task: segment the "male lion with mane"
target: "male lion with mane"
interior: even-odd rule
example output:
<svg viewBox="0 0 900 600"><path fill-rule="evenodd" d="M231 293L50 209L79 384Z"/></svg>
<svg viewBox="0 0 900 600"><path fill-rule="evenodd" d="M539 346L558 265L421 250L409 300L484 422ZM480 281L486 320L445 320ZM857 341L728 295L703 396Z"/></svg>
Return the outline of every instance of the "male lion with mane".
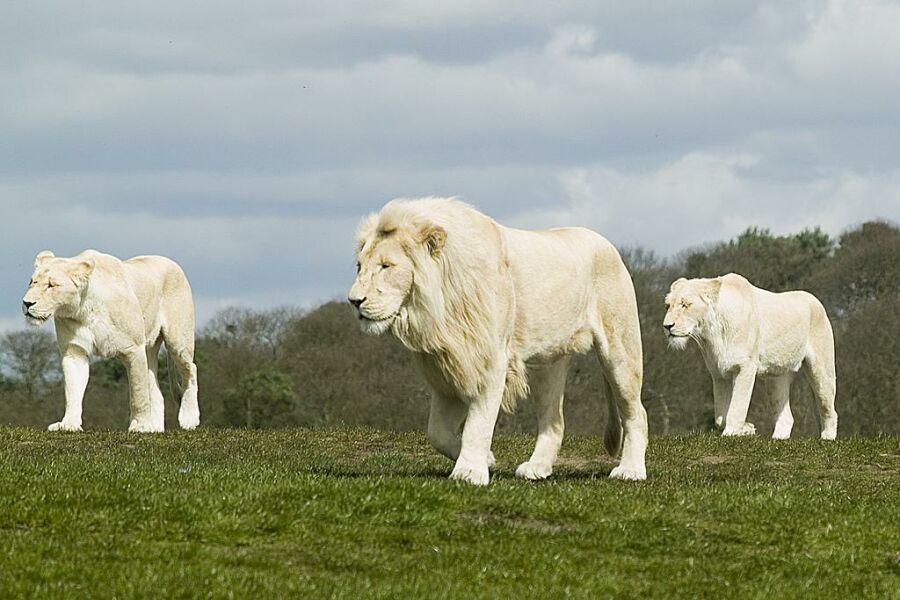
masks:
<svg viewBox="0 0 900 600"><path fill-rule="evenodd" d="M713 382L715 422L725 436L753 435L757 430L746 419L756 376L766 377L768 391L778 413L773 435L775 439L788 439L794 424L789 401L791 384L796 373L802 370L811 386L819 407L822 439L835 439L837 429L837 414L834 407L836 388L833 331L824 307L813 295L802 291L775 293L755 287L742 276L732 273L713 279L679 279L673 283L665 300L667 309L663 324L671 347L684 349L689 339L696 340Z"/></svg>
<svg viewBox="0 0 900 600"><path fill-rule="evenodd" d="M101 356L119 358L126 367L130 388L131 417L128 431L161 433L164 429L164 400L157 380L158 356L162 342L185 384L177 420L183 429L193 429L199 425L197 371L193 361L194 347L194 309L191 288L181 268L168 258L157 256L140 256L124 261L90 249L72 258L55 257L51 251L40 252L35 259L33 275L23 301L23 311L29 323L39 325L53 317L62 361L66 405L63 420L49 426L49 430L80 431L82 427L82 402L89 377L89 356L95 353Z"/></svg>
<svg viewBox="0 0 900 600"><path fill-rule="evenodd" d="M516 469L517 477L536 480L550 477L563 437L563 397L570 356L594 348L605 375L610 414L604 443L609 453L622 458L609 477L632 480L646 479L647 416L640 400L642 380L642 351L636 300L631 278L614 246L590 229L574 228L528 231L504 227L456 198L395 199L362 221L358 235L357 276L349 295L364 331L375 336L389 331L417 356L433 392L427 435L437 450L455 462L450 478L486 486L494 459L490 447L499 409L513 410L518 399L530 393L537 403L538 437L532 457Z"/></svg>

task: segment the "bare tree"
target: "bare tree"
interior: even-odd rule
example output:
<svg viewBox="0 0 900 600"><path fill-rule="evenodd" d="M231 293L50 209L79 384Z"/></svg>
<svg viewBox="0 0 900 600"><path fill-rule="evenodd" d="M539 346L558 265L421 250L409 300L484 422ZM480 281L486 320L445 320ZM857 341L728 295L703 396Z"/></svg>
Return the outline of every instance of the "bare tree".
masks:
<svg viewBox="0 0 900 600"><path fill-rule="evenodd" d="M30 398L33 398L51 384L58 381L61 376L58 348L53 334L40 329L27 329L19 331L8 332L0 336L0 368L8 374L12 380L24 386Z"/></svg>

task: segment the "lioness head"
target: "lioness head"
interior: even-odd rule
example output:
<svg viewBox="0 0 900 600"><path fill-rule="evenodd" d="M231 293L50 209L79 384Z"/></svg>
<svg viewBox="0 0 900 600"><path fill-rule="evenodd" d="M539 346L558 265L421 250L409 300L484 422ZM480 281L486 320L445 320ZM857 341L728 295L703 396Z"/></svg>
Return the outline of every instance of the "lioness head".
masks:
<svg viewBox="0 0 900 600"><path fill-rule="evenodd" d="M377 215L371 215L362 221L357 239L357 276L347 298L355 308L363 331L374 336L387 332L397 320L404 318L406 309L416 285L420 286L430 280L438 257L444 245L446 234L444 229L433 223L405 216L402 210L402 203L390 203Z"/></svg>
<svg viewBox="0 0 900 600"><path fill-rule="evenodd" d="M666 311L663 324L670 346L679 349L685 349L688 339L698 337L703 324L718 297L721 281L717 279L690 279L680 278L671 285L669 294L665 297Z"/></svg>
<svg viewBox="0 0 900 600"><path fill-rule="evenodd" d="M41 325L58 312L67 311L80 306L81 293L94 266L93 260L74 258L59 258L49 251L43 251L37 255L34 264L34 270L27 290L23 298L23 310L26 320L31 324Z"/></svg>

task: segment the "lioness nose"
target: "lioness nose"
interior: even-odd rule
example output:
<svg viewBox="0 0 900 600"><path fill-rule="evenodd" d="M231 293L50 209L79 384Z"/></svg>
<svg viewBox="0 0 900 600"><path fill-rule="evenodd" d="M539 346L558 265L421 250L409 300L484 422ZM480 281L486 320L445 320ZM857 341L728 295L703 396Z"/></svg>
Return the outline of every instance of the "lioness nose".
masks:
<svg viewBox="0 0 900 600"><path fill-rule="evenodd" d="M26 310L28 309L32 306L36 304L36 302L32 302L25 300L23 300L23 306Z"/></svg>
<svg viewBox="0 0 900 600"><path fill-rule="evenodd" d="M674 327L674 323L664 323L663 326L667 331L672 331L670 330Z"/></svg>
<svg viewBox="0 0 900 600"><path fill-rule="evenodd" d="M365 297L361 298L355 298L351 297L347 299L350 303L358 309L365 301L366 299Z"/></svg>

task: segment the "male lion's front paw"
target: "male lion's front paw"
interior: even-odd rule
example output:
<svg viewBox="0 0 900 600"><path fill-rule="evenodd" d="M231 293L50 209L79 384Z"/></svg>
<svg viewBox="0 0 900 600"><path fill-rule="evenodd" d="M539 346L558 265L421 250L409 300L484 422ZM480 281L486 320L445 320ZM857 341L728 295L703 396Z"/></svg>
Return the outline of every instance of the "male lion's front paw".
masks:
<svg viewBox="0 0 900 600"><path fill-rule="evenodd" d="M448 479L458 481L462 481L479 486L486 486L489 482L489 472L487 466L479 467L470 464L457 462Z"/></svg>
<svg viewBox="0 0 900 600"><path fill-rule="evenodd" d="M73 423L64 421L60 421L52 424L48 426L48 431L54 432L55 431L67 431L78 432L82 431L82 427L80 423Z"/></svg>
<svg viewBox="0 0 900 600"><path fill-rule="evenodd" d="M646 468L642 466L638 467L631 467L620 465L612 469L608 478L631 481L641 481L646 480Z"/></svg>
<svg viewBox="0 0 900 600"><path fill-rule="evenodd" d="M723 436L731 437L750 436L756 434L756 429L754 424L745 422L737 426L726 426L722 433Z"/></svg>
<svg viewBox="0 0 900 600"><path fill-rule="evenodd" d="M488 466L489 468L493 468L496 464L496 460L494 455L493 452L489 452L488 455Z"/></svg>
<svg viewBox="0 0 900 600"><path fill-rule="evenodd" d="M530 462L520 464L516 471L516 476L523 479L530 480L542 480L548 478L552 473L552 465Z"/></svg>
<svg viewBox="0 0 900 600"><path fill-rule="evenodd" d="M164 432L164 427L159 424L154 424L150 421L133 419L131 422L128 429L129 432L140 433L149 433Z"/></svg>

